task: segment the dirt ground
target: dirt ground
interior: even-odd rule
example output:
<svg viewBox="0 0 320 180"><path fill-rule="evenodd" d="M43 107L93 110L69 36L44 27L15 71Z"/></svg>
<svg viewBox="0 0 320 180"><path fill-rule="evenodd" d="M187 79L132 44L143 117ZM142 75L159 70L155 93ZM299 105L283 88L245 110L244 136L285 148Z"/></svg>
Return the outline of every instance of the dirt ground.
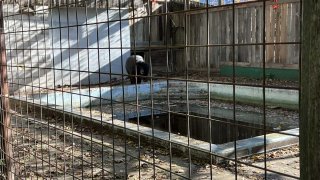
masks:
<svg viewBox="0 0 320 180"><path fill-rule="evenodd" d="M208 162L198 161L194 157L189 158L188 154L175 154L170 152L170 148L161 148L142 142L134 141L110 132L100 132L80 124L72 123L58 119L47 118L39 119L33 118L32 113L27 117L15 112L12 117L13 123L13 137L15 168L18 179L224 179L235 179L235 175L240 179L265 179L265 165L267 170L267 179L293 179L289 176L299 177L299 145L282 148L265 154L260 154L238 159L239 163L230 160L220 164L210 164L210 156L208 156ZM276 107L267 107L266 116L281 122L280 118L285 118L287 123L295 129L298 125L298 112L289 110L280 109ZM90 116L102 115L110 118L111 107L107 106L90 108L82 108L83 115ZM280 87L298 87L298 82L283 81L268 79L267 85ZM246 105L236 105L236 111L246 111L261 114L263 110L259 107ZM263 81L244 78L236 78L236 83L261 85ZM227 109L233 109L233 104L215 101L210 106ZM220 82L232 82L232 78L213 76L209 80ZM190 74L189 79L204 79L201 74ZM178 106L187 103L179 100L170 102L172 106ZM194 104L207 108L207 101L195 101ZM136 106L127 104L126 111L136 111ZM60 87L64 92L78 87ZM113 108L117 108L122 111L122 104L114 104ZM150 106L150 102L146 101L139 104L146 107ZM161 102L154 101L157 105L161 106ZM118 81L114 81L114 85L120 84Z"/></svg>
<svg viewBox="0 0 320 180"><path fill-rule="evenodd" d="M219 164L212 164L196 160L191 157L191 162L187 154L171 154L169 148L160 148L143 142L133 141L109 132L102 133L90 128L81 126L81 124L70 123L59 119L50 119L46 118L40 119L33 118L32 113L27 117L14 112L12 117L13 125L13 137L15 168L16 173L19 179L212 179L235 179L235 174L241 179L264 179L265 175L264 166L264 154L241 158L236 165L233 160ZM267 169L272 171L267 171L267 179L289 179L291 178L274 172L287 174L291 176L299 177L299 148L297 144L292 146L273 151L266 154L267 159L266 164Z"/></svg>

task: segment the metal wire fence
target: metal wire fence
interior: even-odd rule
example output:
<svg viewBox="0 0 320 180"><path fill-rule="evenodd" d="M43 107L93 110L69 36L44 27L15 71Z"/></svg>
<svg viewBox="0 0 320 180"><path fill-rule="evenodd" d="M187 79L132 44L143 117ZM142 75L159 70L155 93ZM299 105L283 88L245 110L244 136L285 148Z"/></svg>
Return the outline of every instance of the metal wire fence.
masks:
<svg viewBox="0 0 320 180"><path fill-rule="evenodd" d="M1 174L4 179L215 179L299 179L299 88L301 25L301 0L260 1L247 0L153 0L149 1L141 0L39 1L1 1L1 131Z"/></svg>

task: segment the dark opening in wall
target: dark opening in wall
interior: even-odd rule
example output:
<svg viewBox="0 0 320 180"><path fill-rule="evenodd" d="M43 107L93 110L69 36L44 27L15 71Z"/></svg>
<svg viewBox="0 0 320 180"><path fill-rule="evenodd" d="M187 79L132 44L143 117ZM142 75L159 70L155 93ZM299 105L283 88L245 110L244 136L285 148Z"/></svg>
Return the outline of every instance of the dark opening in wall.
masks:
<svg viewBox="0 0 320 180"><path fill-rule="evenodd" d="M263 135L265 133L259 129L263 129L263 125L254 124L245 122L237 121L238 127L229 123L234 123L234 120L224 119L218 119L211 117L217 120L210 120L206 119L203 115L195 114L193 113L189 118L190 126L189 124L190 133L190 137L194 139L210 142L210 126L209 122L211 121L211 142L214 144L222 144L236 140L246 139L257 136ZM171 133L179 134L184 136L188 136L188 120L187 115L174 114L170 114ZM153 116L154 122L154 128L160 130L164 131L169 132L169 113L164 113L162 114L158 114ZM150 115L148 116L143 116L139 117L139 121L140 125L152 127L152 116ZM137 123L137 117L129 118L129 122ZM272 130L272 127L266 127L267 130Z"/></svg>

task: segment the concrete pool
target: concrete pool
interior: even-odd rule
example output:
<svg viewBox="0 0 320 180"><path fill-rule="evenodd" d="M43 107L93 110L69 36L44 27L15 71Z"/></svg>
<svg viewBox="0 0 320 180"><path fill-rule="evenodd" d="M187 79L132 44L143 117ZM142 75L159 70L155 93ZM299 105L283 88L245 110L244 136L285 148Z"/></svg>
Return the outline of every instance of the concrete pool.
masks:
<svg viewBox="0 0 320 180"><path fill-rule="evenodd" d="M233 97L233 86L229 85L188 82L188 101L186 101L186 82L176 81L160 81L153 84L147 84L96 88L76 90L69 92L57 92L50 94L42 94L36 95L28 101L47 109L58 110L62 113L84 118L93 123L102 124L107 127L112 128L134 138L139 136L151 141L152 140L161 145L166 146L170 143L180 151L185 151L189 148L193 149L192 153L198 157L207 157L206 152L217 156L215 161L219 161L225 157L233 157L236 151L239 157L262 152L265 145L268 150L290 145L298 142L298 136L299 132L298 125L299 118L296 109L298 105L298 91L290 90L266 88L266 103L268 107L265 122L260 106L262 102L262 87L236 86L235 93L237 104L234 110L231 101ZM206 103L210 92L212 100L210 106ZM188 121L190 128L189 137L187 131ZM152 127L152 121L158 125ZM263 137L266 132L266 144ZM169 128L169 119L172 121ZM208 126L212 126L209 132ZM231 125L236 122L236 126ZM139 118L139 127L137 124ZM210 119L208 115L210 111ZM265 127L267 131L263 131Z"/></svg>

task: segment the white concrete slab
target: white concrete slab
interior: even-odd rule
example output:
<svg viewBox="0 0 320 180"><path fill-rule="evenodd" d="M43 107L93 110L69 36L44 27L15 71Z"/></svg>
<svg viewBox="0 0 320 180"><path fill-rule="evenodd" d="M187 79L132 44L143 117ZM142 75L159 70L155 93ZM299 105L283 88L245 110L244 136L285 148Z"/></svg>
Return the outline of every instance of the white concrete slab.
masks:
<svg viewBox="0 0 320 180"><path fill-rule="evenodd" d="M55 82L55 86L60 85L79 85L96 84L110 81L110 75L102 73L110 73L110 69L113 74L111 78L121 78L121 74L126 74L124 66L126 60L130 55L130 29L128 20L119 20L128 18L128 10L124 9L120 10L95 9L91 8L86 9L84 8L55 8L50 14L50 24L52 28L57 28L50 31L50 35L52 38L53 58Z"/></svg>

